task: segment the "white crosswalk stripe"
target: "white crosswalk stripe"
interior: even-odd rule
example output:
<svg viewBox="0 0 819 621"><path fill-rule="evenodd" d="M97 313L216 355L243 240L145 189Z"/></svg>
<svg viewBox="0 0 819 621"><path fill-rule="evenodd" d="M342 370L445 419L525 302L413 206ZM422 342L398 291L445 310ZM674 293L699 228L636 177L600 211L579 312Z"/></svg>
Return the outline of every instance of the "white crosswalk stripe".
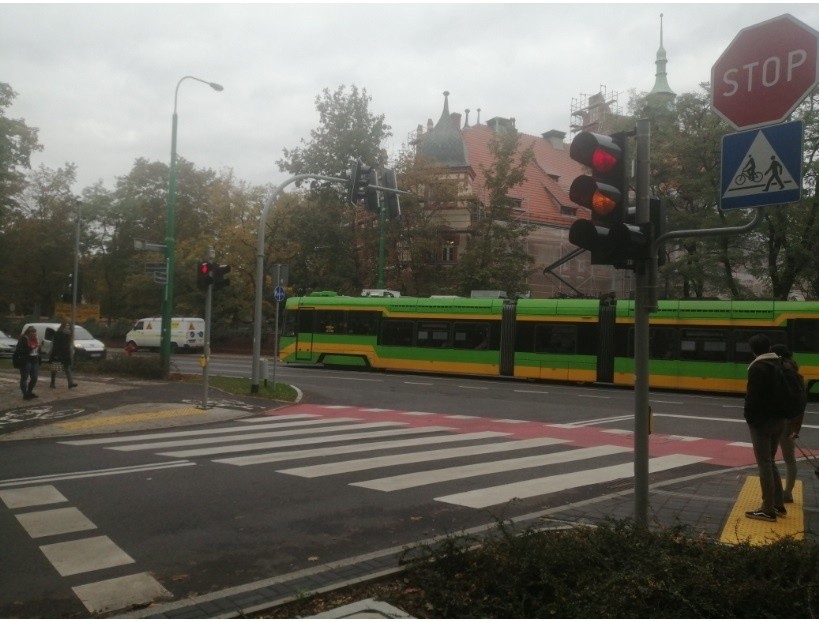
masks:
<svg viewBox="0 0 819 621"><path fill-rule="evenodd" d="M487 429L478 417L443 417L421 412L404 413L404 421L387 410L359 410L359 412L389 413L380 420L354 416L329 416L301 413L272 417L255 417L217 428L180 430L62 442L76 446L101 445L113 451L149 451L162 456L183 459L202 458L237 467L262 467L266 464L284 464L274 470L283 475L313 478L346 475L345 484L372 491L393 492L434 485L435 501L477 509L508 503L514 499L526 499L633 477L633 463L626 455L633 449L622 446L606 445L579 447L566 445L570 440L545 436L523 439L512 437L512 426L506 431ZM649 472L660 472L708 460L704 456L670 455L649 460ZM403 467L403 472L383 473L389 476L358 476L354 474ZM434 424L416 427L419 415L437 417ZM477 425L456 428L463 420L476 421ZM358 453L367 453L366 457L345 459ZM301 461L302 465L284 463ZM445 426L452 419L452 427Z"/></svg>

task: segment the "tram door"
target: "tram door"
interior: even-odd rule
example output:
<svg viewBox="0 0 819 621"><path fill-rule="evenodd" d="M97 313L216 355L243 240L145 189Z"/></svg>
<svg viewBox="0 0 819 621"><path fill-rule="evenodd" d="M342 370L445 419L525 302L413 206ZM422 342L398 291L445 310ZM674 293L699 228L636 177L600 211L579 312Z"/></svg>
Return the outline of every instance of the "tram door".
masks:
<svg viewBox="0 0 819 621"><path fill-rule="evenodd" d="M500 348L499 374L502 376L514 376L515 352L514 354L515 344L516 306L516 300L504 300L502 312Z"/></svg>
<svg viewBox="0 0 819 621"><path fill-rule="evenodd" d="M315 309L311 307L300 307L298 313L298 324L296 328L296 360L310 362L313 356L313 342L315 326Z"/></svg>
<svg viewBox="0 0 819 621"><path fill-rule="evenodd" d="M613 383L614 371L614 351L615 335L616 313L616 300L610 297L601 299L599 310L599 317L598 321L599 329L599 343L597 361L597 381L604 383Z"/></svg>

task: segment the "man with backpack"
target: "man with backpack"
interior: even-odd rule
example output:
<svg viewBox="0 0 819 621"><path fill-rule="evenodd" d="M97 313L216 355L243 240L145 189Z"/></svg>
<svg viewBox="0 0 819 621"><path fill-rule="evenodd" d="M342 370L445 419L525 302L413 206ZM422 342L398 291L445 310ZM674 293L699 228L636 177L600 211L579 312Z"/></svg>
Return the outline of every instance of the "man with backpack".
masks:
<svg viewBox="0 0 819 621"><path fill-rule="evenodd" d="M786 515L782 483L776 464L775 457L786 422L778 396L779 370L780 360L776 353L770 352L770 340L763 334L757 334L749 339L749 346L754 358L748 368L748 374L744 408L744 415L749 428L755 457L758 466L762 498L762 506L758 509L746 512L746 518L775 522L778 516Z"/></svg>

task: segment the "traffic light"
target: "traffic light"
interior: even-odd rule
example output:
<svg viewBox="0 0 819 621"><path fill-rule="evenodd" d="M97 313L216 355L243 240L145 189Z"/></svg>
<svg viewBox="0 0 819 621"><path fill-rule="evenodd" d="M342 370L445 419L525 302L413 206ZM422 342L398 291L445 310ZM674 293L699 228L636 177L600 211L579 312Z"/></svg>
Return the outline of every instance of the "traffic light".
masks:
<svg viewBox="0 0 819 621"><path fill-rule="evenodd" d="M384 192L387 204L387 215L389 219L399 218L401 215L401 211L399 195L397 193L389 192ZM384 168L382 185L387 188L398 190L397 179L394 170Z"/></svg>
<svg viewBox="0 0 819 621"><path fill-rule="evenodd" d="M213 290L217 290L229 285L229 279L224 276L231 271L231 265L225 265L213 264L211 265L213 277Z"/></svg>
<svg viewBox="0 0 819 621"><path fill-rule="evenodd" d="M591 175L581 175L572 182L569 195L571 200L591 211L591 220L580 219L573 223L569 232L569 241L575 245L590 251L592 264L611 265L620 269L636 267L634 262L644 258L650 241L647 230L630 220L628 202L629 193L626 172L626 136L623 132L608 136L584 131L577 134L570 147L570 158L590 168Z"/></svg>
<svg viewBox="0 0 819 621"><path fill-rule="evenodd" d="M359 157L352 165L350 173L349 183L348 202L356 206L360 201L366 198L370 174L370 167L365 165Z"/></svg>
<svg viewBox="0 0 819 621"><path fill-rule="evenodd" d="M375 213L380 213L379 192L373 188L365 188L366 196L365 209ZM378 171L374 168L369 170L368 184L378 186L379 184L379 178Z"/></svg>
<svg viewBox="0 0 819 621"><path fill-rule="evenodd" d="M197 287L202 290L206 290L214 282L213 278L214 266L212 263L205 261L200 261L197 265Z"/></svg>

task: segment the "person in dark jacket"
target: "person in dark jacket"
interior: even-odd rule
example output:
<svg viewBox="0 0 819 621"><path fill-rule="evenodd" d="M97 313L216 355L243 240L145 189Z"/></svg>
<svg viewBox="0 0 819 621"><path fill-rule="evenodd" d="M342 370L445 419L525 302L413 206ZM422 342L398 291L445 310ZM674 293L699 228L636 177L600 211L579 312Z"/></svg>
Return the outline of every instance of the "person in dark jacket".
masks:
<svg viewBox="0 0 819 621"><path fill-rule="evenodd" d="M798 417L786 420L780 440L780 448L786 467L786 477L783 493L784 503L793 503L793 492L798 472L795 454L795 440L800 432L804 417L804 410ZM771 350L781 358L784 364L789 365L798 373L800 367L792 357L792 354L785 345L776 344L771 346Z"/></svg>
<svg viewBox="0 0 819 621"><path fill-rule="evenodd" d="M59 363L65 373L69 388L73 388L78 385L73 382L72 375L73 341L73 337L71 328L66 322L62 322L53 337L53 341L50 360L51 363ZM52 365L50 387L55 387L56 373Z"/></svg>
<svg viewBox="0 0 819 621"><path fill-rule="evenodd" d="M749 346L755 358L749 366L744 407L744 415L749 428L755 457L758 466L762 498L762 505L759 509L745 512L747 518L775 522L778 516L786 516L782 483L776 464L775 457L785 425L785 419L780 413L780 404L776 403L774 395L775 369L772 363L777 362L779 357L770 350L770 341L764 334L757 334L749 339Z"/></svg>
<svg viewBox="0 0 819 621"><path fill-rule="evenodd" d="M19 359L20 383L20 387L23 395L23 399L29 400L39 397L33 391L37 383L38 379L40 360L40 344L37 338L36 327L30 326L21 336L16 347L14 358Z"/></svg>

